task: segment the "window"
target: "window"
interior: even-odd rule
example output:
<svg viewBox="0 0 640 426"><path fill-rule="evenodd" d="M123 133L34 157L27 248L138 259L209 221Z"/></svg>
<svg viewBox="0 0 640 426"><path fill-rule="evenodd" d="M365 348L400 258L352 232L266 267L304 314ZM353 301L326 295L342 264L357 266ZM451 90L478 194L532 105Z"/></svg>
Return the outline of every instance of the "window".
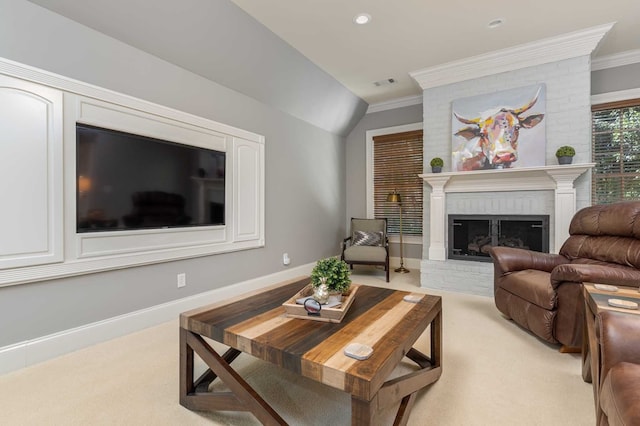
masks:
<svg viewBox="0 0 640 426"><path fill-rule="evenodd" d="M592 204L605 204L619 201L640 199L640 99L595 105L592 108L592 146L593 158L596 165L593 170L592 189Z"/></svg>
<svg viewBox="0 0 640 426"><path fill-rule="evenodd" d="M390 235L399 234L400 224L400 212L397 204L387 202L387 196L395 190L402 196L402 226L403 234L409 236L422 236L422 210L423 180L417 176L423 172L423 133L421 129L398 133L377 135L372 137L373 189L373 217L380 218L384 217L388 219L388 231Z"/></svg>

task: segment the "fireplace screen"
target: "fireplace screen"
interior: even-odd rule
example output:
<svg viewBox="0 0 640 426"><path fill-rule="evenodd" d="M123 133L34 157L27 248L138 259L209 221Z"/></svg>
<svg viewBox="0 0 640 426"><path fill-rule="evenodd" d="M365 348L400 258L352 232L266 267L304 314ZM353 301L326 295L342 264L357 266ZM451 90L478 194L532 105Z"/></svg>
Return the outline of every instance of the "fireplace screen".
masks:
<svg viewBox="0 0 640 426"><path fill-rule="evenodd" d="M549 215L509 215L505 216L499 215L448 215L448 222L449 226L448 255L450 259L481 261L491 262L489 249L494 246L507 246L542 252L549 252Z"/></svg>

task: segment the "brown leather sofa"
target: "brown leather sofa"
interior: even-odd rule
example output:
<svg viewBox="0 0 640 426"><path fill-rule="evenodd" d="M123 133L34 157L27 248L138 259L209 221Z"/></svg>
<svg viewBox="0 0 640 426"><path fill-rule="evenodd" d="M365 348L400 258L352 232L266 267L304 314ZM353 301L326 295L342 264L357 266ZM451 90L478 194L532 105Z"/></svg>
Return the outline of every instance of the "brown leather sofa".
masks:
<svg viewBox="0 0 640 426"><path fill-rule="evenodd" d="M640 425L640 316L608 311L599 313L597 320L596 331L601 353L600 384L597 393L597 402L596 415L598 425Z"/></svg>
<svg viewBox="0 0 640 426"><path fill-rule="evenodd" d="M493 247L490 252L494 263L494 294L496 306L504 315L542 339L550 343L560 343L566 348L576 348L581 345L584 316L584 305L582 291L582 282L637 286L640 282L640 201L598 205L585 208L576 213L570 225L570 236L556 255L506 247Z"/></svg>

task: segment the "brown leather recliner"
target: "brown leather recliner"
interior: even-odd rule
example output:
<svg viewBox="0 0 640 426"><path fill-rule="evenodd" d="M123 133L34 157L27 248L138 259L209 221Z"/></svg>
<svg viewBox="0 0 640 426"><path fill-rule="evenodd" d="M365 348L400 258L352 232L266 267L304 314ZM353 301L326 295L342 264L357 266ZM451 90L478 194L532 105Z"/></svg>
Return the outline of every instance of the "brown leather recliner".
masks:
<svg viewBox="0 0 640 426"><path fill-rule="evenodd" d="M494 263L494 294L496 306L504 315L542 339L551 343L559 343L567 347L581 346L584 311L582 283L589 282L619 285L637 286L640 281L640 201L634 201L607 205L598 205L585 208L576 213L571 222L569 231L570 236L556 255L506 247L493 247L490 252Z"/></svg>
<svg viewBox="0 0 640 426"><path fill-rule="evenodd" d="M608 311L599 313L597 320L596 331L601 351L600 359L601 363L598 401L596 417L598 425L640 425L640 316Z"/></svg>

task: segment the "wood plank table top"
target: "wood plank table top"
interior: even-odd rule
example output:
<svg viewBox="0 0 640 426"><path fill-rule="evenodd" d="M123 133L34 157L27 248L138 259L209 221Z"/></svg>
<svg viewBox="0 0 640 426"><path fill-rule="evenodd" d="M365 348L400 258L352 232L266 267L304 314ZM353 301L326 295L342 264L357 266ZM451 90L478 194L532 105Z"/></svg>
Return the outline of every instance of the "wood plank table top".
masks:
<svg viewBox="0 0 640 426"><path fill-rule="evenodd" d="M180 326L184 333L207 337L234 348L233 358L241 351L275 364L301 375L352 394L352 415L357 405L353 403L354 398L365 402L365 409L371 411L370 405L395 367L406 355L421 366L421 378L430 369L430 376L404 382L400 380L393 384L395 392L400 387L415 395L415 386L423 387L439 378L441 371L441 297L422 294L419 303L404 302L403 297L412 293L362 285L342 322L333 323L286 317L282 304L309 283L309 277L301 277L252 294L183 313L180 317ZM346 356L343 351L348 344L354 342L370 345L374 350L368 360L357 360ZM430 324L432 328L431 353L428 357L411 347ZM187 380L187 392L195 387Z"/></svg>
<svg viewBox="0 0 640 426"><path fill-rule="evenodd" d="M608 310L626 313L627 314L640 315L640 310L636 309L629 309L614 307L608 304L608 299L619 299L634 302L640 304L640 293L637 287L615 286L619 289L613 292L596 289L593 283L585 283L584 286L585 294L589 296L585 299L591 308L592 312L597 313L603 310Z"/></svg>

